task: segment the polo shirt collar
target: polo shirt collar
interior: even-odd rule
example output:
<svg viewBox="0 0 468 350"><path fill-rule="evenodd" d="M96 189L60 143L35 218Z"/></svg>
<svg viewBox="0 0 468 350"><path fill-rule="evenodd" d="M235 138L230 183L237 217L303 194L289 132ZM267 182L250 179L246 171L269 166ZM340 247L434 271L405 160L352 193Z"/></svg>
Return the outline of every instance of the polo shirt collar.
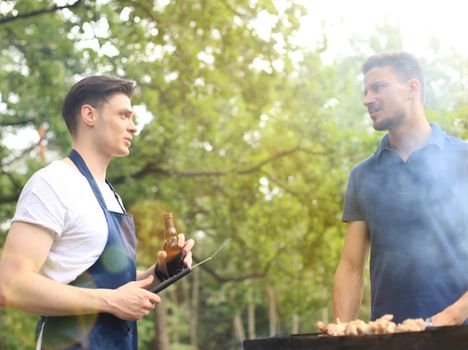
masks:
<svg viewBox="0 0 468 350"><path fill-rule="evenodd" d="M431 134L424 147L428 145L434 145L443 150L445 142L445 137L446 133L435 123L430 123L432 130ZM389 144L389 137L387 133L382 139L380 144L375 154L379 158L381 154L384 150L390 150L391 148Z"/></svg>

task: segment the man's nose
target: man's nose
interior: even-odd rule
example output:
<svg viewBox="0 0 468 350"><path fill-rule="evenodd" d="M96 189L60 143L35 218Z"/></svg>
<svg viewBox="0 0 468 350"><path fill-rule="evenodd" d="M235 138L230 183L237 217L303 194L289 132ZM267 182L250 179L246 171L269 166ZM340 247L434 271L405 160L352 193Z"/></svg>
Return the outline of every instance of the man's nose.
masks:
<svg viewBox="0 0 468 350"><path fill-rule="evenodd" d="M364 96L363 102L364 106L368 107L374 100L374 97L372 93L371 92L367 92Z"/></svg>
<svg viewBox="0 0 468 350"><path fill-rule="evenodd" d="M137 129L136 125L135 124L133 119L131 119L130 122L129 128L129 132L133 133L132 134L136 133Z"/></svg>

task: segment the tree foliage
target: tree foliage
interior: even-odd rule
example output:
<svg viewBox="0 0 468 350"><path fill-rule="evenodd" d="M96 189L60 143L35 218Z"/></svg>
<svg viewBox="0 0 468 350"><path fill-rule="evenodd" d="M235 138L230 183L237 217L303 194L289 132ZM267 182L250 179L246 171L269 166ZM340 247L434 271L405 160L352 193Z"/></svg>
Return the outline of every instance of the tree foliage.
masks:
<svg viewBox="0 0 468 350"><path fill-rule="evenodd" d="M270 335L272 314L278 317L274 332L312 332L314 322L331 314L331 283L342 246L344 226L340 222L342 200L348 174L352 166L372 153L381 135L373 132L361 102L360 64L370 52L402 48L399 30L386 24L377 29L374 36L354 40L354 56L336 57L332 65L321 61L322 48L312 51L294 45L292 39L305 9L292 1L277 2L270 0L184 0L162 1L121 0L96 2L86 0L65 2L22 0L1 2L0 11L0 141L29 130L37 133L45 127L45 135L23 141L20 150L9 149L6 142L0 143L1 164L0 191L1 219L5 230L22 187L31 173L50 160L66 155L71 144L60 116L61 101L70 85L80 77L91 74L107 74L133 78L139 84L133 100L140 128L129 157L112 161L108 174L136 221L139 248L138 261L140 265L151 265L162 242L162 212L174 211L179 230L196 239L195 261L200 261L229 238L230 244L216 258L201 267L198 286L193 275L181 281L162 294L167 303L168 331L173 349L218 349L220 343L234 349L239 342L233 324L240 312L243 326L262 336ZM449 130L466 136L466 96L462 93L452 96L440 86L464 87L466 80L453 80L451 74L466 66L464 58L455 55L443 60L423 61L431 83L428 87L428 114ZM31 345L15 335L18 329L27 333L34 319L9 309L2 314L3 344L13 349ZM153 318L151 314L140 322L140 349L150 349L155 340ZM255 311L254 326L247 321L247 309ZM46 150L46 158L39 158L40 143ZM364 298L363 316L367 314L368 298ZM299 329L293 327L293 319L300 320Z"/></svg>

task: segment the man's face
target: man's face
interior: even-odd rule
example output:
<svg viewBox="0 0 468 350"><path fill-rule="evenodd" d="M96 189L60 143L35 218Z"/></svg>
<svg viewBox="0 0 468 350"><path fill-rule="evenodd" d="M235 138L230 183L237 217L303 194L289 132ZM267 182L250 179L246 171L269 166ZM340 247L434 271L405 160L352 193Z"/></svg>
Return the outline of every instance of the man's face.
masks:
<svg viewBox="0 0 468 350"><path fill-rule="evenodd" d="M109 156L114 157L124 156L128 155L133 135L137 131L133 119L133 111L129 97L122 93L116 93L108 98L106 103L98 110L96 110L97 115L95 127L96 135L96 140L100 151Z"/></svg>
<svg viewBox="0 0 468 350"><path fill-rule="evenodd" d="M390 130L400 125L408 117L410 101L409 87L407 83L401 81L390 66L374 67L366 73L364 79L364 104L367 108L370 116L373 121L373 125L376 130Z"/></svg>

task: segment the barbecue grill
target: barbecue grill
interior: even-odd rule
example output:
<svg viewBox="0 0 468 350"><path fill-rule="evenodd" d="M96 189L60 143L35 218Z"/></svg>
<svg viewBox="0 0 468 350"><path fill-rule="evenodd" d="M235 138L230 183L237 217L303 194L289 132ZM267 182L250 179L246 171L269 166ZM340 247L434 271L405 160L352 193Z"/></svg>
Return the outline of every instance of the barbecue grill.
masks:
<svg viewBox="0 0 468 350"><path fill-rule="evenodd" d="M462 326L451 326L426 329L426 331L376 335L342 336L336 337L325 335L319 333L309 334L296 334L288 336L277 336L273 337L248 340L244 341L243 346L244 350L347 350L349 349L358 350L439 350L443 349L450 350L468 350L468 326L464 325Z"/></svg>

